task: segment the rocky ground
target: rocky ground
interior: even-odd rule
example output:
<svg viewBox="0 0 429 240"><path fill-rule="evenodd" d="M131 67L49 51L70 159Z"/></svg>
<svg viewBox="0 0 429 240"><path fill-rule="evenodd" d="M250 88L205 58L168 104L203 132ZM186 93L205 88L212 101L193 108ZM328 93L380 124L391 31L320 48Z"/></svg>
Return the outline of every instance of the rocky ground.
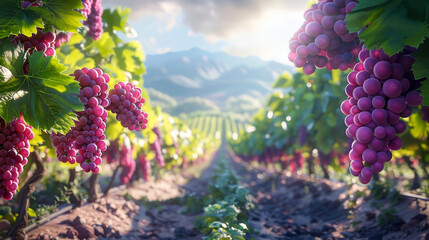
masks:
<svg viewBox="0 0 429 240"><path fill-rule="evenodd" d="M364 187L356 185L349 186L345 184L321 179L314 179L303 176L288 176L260 168L249 168L237 158L228 153L231 164L239 175L243 184L250 188L257 208L248 212L249 222L253 230L245 239L415 239L429 239L429 211L426 201L410 198L398 197L393 207L389 208L393 198L377 200L369 194L369 190ZM203 194L210 179L213 168L219 157L215 157L211 164L204 168L191 170L202 174L196 179L192 174L167 174L159 180L150 182L138 182L126 189L114 191L97 201L72 210L29 232L29 239L179 239L201 239L201 235L193 224L196 214L184 214L186 207L180 199L186 194ZM387 221L380 227L380 212Z"/></svg>

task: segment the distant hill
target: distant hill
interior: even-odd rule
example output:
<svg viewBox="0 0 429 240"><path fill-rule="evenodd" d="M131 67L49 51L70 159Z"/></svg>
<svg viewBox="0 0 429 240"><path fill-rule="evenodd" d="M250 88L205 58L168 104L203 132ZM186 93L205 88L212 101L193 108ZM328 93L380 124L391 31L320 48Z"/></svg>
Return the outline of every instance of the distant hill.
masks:
<svg viewBox="0 0 429 240"><path fill-rule="evenodd" d="M156 55L148 55L145 61L147 73L144 77L146 88L151 88L169 95L179 102L184 99L190 97L199 97L208 99L217 104L220 108L224 108L228 98L243 95L248 95L254 98L263 99L272 91L272 84L280 74L286 71L293 72L293 67L272 61L265 61L256 56L242 57L232 56L223 52L210 52L197 48L193 48L186 51L172 52Z"/></svg>

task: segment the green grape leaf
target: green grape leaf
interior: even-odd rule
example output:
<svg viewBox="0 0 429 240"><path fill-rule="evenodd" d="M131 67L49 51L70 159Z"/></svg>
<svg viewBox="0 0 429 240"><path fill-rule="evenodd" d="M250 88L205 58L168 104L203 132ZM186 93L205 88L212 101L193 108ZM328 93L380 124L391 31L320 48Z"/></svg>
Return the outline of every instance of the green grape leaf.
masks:
<svg viewBox="0 0 429 240"><path fill-rule="evenodd" d="M114 50L114 49L116 46L115 42L112 39L109 34L105 32L102 35L97 41L93 41L94 46L98 49L99 52L102 57L107 57L115 53Z"/></svg>
<svg viewBox="0 0 429 240"><path fill-rule="evenodd" d="M418 111L410 116L409 124L410 128L410 132L413 137L417 139L420 139L424 137L427 137L429 130L429 123L421 119L422 117L420 113Z"/></svg>
<svg viewBox="0 0 429 240"><path fill-rule="evenodd" d="M94 59L85 57L85 55L79 50L75 48L74 48L69 52L67 53L57 52L58 57L64 65L68 66L68 69L63 73L66 74L73 74L76 69L80 69L84 67L90 68L94 68L95 64Z"/></svg>
<svg viewBox="0 0 429 240"><path fill-rule="evenodd" d="M383 0L379 1L367 0L360 0L356 7L347 15L346 19L347 27L350 32L357 32L361 31L359 35L360 40L363 41L368 48L374 48L372 47L382 48L387 54L392 55L403 50L405 45L417 47L423 42L424 37L429 35L427 11L429 13L429 2L418 0Z"/></svg>
<svg viewBox="0 0 429 240"><path fill-rule="evenodd" d="M2 12L0 15L0 39L12 35L17 35L21 33L27 36L31 36L31 34L37 32L37 27L42 28L44 27L43 22L41 16L34 10L39 7L34 7L26 9L21 8L21 0L2 0L0 3L0 8Z"/></svg>
<svg viewBox="0 0 429 240"><path fill-rule="evenodd" d="M8 122L21 113L28 124L34 127L39 128L45 131L53 130L65 133L74 125L73 119L76 117L73 111L79 111L83 110L83 105L77 96L79 93L79 85L73 78L61 73L67 68L60 64L59 61L50 57L43 57L43 52L33 52L32 56L28 57L30 69L28 74L24 74L23 70L24 60L24 52L21 46L13 50L8 49L7 43L0 45L0 52L4 53L0 61L0 65L10 70L11 75L7 81L0 82L0 115Z"/></svg>
<svg viewBox="0 0 429 240"><path fill-rule="evenodd" d="M426 78L426 80L422 82L424 86L420 86L421 94L424 98L423 99L423 105L429 105L429 67L428 69L429 63L429 39L427 38L426 38L423 44L420 45L418 49L419 50L412 54L415 58L415 61L412 67L413 72L416 79Z"/></svg>
<svg viewBox="0 0 429 240"><path fill-rule="evenodd" d="M103 21L107 23L106 31L109 32L113 32L113 30L120 31L126 33L126 31L127 21L131 11L131 9L118 7L119 8L113 9L115 10L105 9L102 16L103 20Z"/></svg>
<svg viewBox="0 0 429 240"><path fill-rule="evenodd" d="M53 25L56 29L65 31L70 32L76 33L78 28L83 26L81 21L85 19L83 15L74 9L83 9L83 6L81 0L66 0L68 1L60 0L43 0L43 7L33 7L35 12L37 12L42 17L45 22Z"/></svg>

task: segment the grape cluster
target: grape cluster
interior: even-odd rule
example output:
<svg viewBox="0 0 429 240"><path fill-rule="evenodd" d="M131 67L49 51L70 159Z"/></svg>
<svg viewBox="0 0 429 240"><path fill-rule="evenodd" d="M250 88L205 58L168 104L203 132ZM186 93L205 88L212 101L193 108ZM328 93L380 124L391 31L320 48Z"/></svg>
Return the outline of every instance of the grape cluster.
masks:
<svg viewBox="0 0 429 240"><path fill-rule="evenodd" d="M56 153L58 160L64 163L69 162L67 163L74 164L76 161L76 151L74 148L74 143L75 141L73 136L71 132L69 132L65 135L64 135L60 133L51 133L50 137L53 145L56 151Z"/></svg>
<svg viewBox="0 0 429 240"><path fill-rule="evenodd" d="M89 31L88 34L95 40L99 39L103 33L103 26L102 19L103 9L101 4L101 0L91 0L93 1L88 1L87 5L91 4L91 6L90 10L85 10L87 15L87 19L84 24L89 27ZM84 4L84 5L86 9L85 2Z"/></svg>
<svg viewBox="0 0 429 240"><path fill-rule="evenodd" d="M48 56L55 56L55 41L56 37L55 33L49 32L43 33L42 29L38 28L36 34L33 33L31 37L28 37L22 34L20 34L14 37L12 41L13 41L17 46L18 42L22 44L26 52L28 49L31 55L33 51L41 51L43 52L45 57Z"/></svg>
<svg viewBox="0 0 429 240"><path fill-rule="evenodd" d="M290 52L288 58L297 67L303 67L304 74L312 74L316 68L339 69L343 71L353 67L356 62L356 59L361 47L356 33L349 33L346 27L345 19L346 13L350 12L356 5L358 1L352 0L323 0L311 6L304 14L305 21L298 31L294 35L289 43Z"/></svg>
<svg viewBox="0 0 429 240"><path fill-rule="evenodd" d="M112 140L114 141L110 141L110 143L106 150L103 154L103 160L104 160L109 164L111 164L116 163L118 158L119 158L118 155L119 144L117 140Z"/></svg>
<svg viewBox="0 0 429 240"><path fill-rule="evenodd" d="M136 167L136 163L134 160L132 155L133 149L132 147L128 147L124 145L123 145L121 150L119 154L120 159L120 163L122 167L122 171L119 178L120 178L121 182L125 184L129 183L132 177Z"/></svg>
<svg viewBox="0 0 429 240"><path fill-rule="evenodd" d="M55 48L56 48L60 47L63 43L68 42L73 34L69 32L65 33L63 32L59 32L56 36L55 42L54 44Z"/></svg>
<svg viewBox="0 0 429 240"><path fill-rule="evenodd" d="M41 6L43 5L42 1L38 0L26 0L21 3L21 7L25 9L31 7Z"/></svg>
<svg viewBox="0 0 429 240"><path fill-rule="evenodd" d="M346 135L354 139L349 156L351 161L350 170L351 175L358 176L360 182L364 184L369 183L374 173L378 173L383 170L385 162L390 161L392 155L391 151L400 149L403 141L396 135L406 131L406 123L399 118L405 118L410 116L412 112L411 107L420 105L423 99L417 89L421 85L414 78L411 68L415 58L409 54L415 49L407 48L402 52L389 57L383 50L372 49L374 50L363 49L359 54L360 61L348 75L348 84L345 89L348 99L341 104L341 110L346 115L345 122L347 126Z"/></svg>
<svg viewBox="0 0 429 240"><path fill-rule="evenodd" d="M140 170L141 170L143 175L143 179L146 181L149 181L149 177L151 174L151 168L150 161L147 161L146 158L145 154L142 154L139 159L139 164Z"/></svg>
<svg viewBox="0 0 429 240"><path fill-rule="evenodd" d="M107 148L105 140L105 133L108 112L105 108L109 106L110 102L107 97L108 83L110 80L110 76L98 68L92 69L84 68L81 70L76 70L74 73L75 80L77 80L81 88L79 96L85 107L83 111L77 112L77 116L78 120L75 120L75 127L71 128L72 133L76 140L75 143L75 148L79 154L76 158L76 160L86 172L92 171L94 173L98 173L99 170L98 165L102 162L101 155Z"/></svg>
<svg viewBox="0 0 429 240"><path fill-rule="evenodd" d="M29 147L29 140L34 139L34 134L32 131L32 127L27 125L22 117L16 118L10 123L6 124L4 120L0 117L0 196L5 200L11 200L17 189L19 181L18 176L23 171L23 167L27 164L28 160L27 158L30 154Z"/></svg>
<svg viewBox="0 0 429 240"><path fill-rule="evenodd" d="M111 111L116 114L116 119L121 122L121 125L128 128L130 130L134 130L139 131L146 128L148 114L142 111L141 109L145 101L145 99L141 96L142 92L141 88L136 87L131 83L126 83L120 82L114 86L114 89L109 90L109 96L111 103L107 109Z"/></svg>
<svg viewBox="0 0 429 240"><path fill-rule="evenodd" d="M82 0L83 7L85 8L77 10L86 18L88 18L88 17L91 13L92 6L93 2L93 0Z"/></svg>
<svg viewBox="0 0 429 240"><path fill-rule="evenodd" d="M56 149L58 159L63 162L68 162L72 164L78 162L85 172L99 173L98 165L102 162L101 155L107 148L105 140L105 132L108 112L105 109L110 103L107 97L108 83L111 77L98 68L92 69L84 68L74 72L73 77L79 82L80 88L80 92L79 96L81 101L84 105L84 111L76 112L78 120L74 120L75 126L70 129L68 133L64 136L60 134L52 134L51 138L53 145Z"/></svg>
<svg viewBox="0 0 429 240"><path fill-rule="evenodd" d="M155 143L150 144L150 146L151 150L155 151L155 158L156 162L159 166L163 167L165 166L165 162L164 157L162 153L161 147L161 143L158 139L160 138L158 138L153 142Z"/></svg>

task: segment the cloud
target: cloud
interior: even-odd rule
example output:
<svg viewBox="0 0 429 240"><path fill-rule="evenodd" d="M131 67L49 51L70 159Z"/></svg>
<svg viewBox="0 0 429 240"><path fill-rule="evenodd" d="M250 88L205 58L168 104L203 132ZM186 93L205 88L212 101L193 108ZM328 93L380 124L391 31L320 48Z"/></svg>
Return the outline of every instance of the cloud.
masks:
<svg viewBox="0 0 429 240"><path fill-rule="evenodd" d="M132 9L131 15L132 19L137 19L143 16L152 15L163 19L167 15L179 15L181 11L184 15L182 20L184 24L189 26L193 33L202 34L210 40L215 41L219 39L233 37L237 31L252 28L259 20L261 16L273 10L280 9L290 13L299 12L303 12L307 2L302 0L201 0L125 0L121 1L115 0L104 0L103 3L105 7L114 7L121 5ZM171 30L173 24L171 18L168 26Z"/></svg>
<svg viewBox="0 0 429 240"><path fill-rule="evenodd" d="M303 13L307 6L307 0L192 0L103 0L104 7L116 7L120 5L131 8L131 20L138 20L149 16L154 17L163 23L163 32L170 30L179 24L189 27L187 36L191 36L202 35L208 44L214 44L224 41L223 50L231 54L243 56L254 55L287 63L288 42L290 38L303 22ZM158 46L165 50L167 46Z"/></svg>

